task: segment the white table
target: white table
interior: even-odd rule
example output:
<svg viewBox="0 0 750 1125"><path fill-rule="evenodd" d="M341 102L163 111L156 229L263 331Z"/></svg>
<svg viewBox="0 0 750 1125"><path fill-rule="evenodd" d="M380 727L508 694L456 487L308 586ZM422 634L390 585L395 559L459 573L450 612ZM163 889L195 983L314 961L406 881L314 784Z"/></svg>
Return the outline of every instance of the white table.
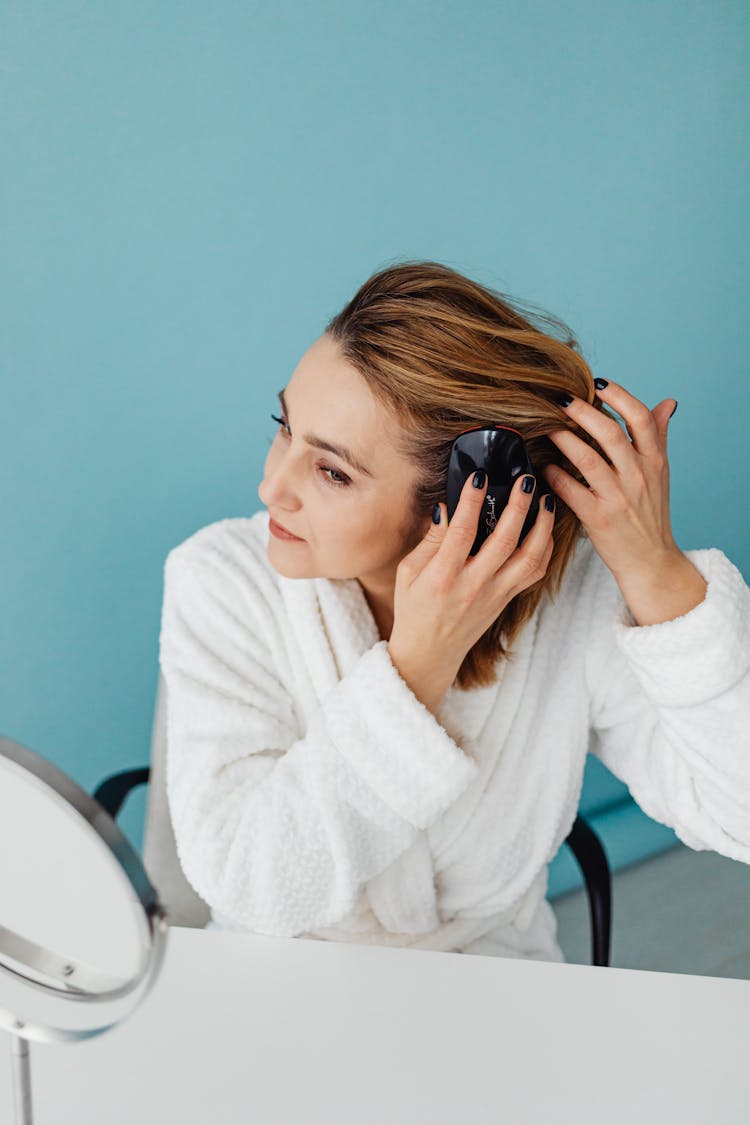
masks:
<svg viewBox="0 0 750 1125"><path fill-rule="evenodd" d="M750 981L271 937L233 932L173 928L161 974L142 1006L123 1024L95 1038L75 1043L30 1045L35 1125L351 1125L532 1125L746 1125L750 1120ZM11 1121L9 1035L0 1031L0 1121Z"/></svg>

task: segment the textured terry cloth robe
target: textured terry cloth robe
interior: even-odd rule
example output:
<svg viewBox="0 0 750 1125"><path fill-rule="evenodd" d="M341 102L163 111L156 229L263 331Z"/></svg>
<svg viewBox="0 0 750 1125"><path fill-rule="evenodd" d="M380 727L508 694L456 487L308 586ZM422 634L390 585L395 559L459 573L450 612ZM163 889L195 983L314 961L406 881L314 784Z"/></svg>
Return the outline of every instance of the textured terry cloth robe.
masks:
<svg viewBox="0 0 750 1125"><path fill-rule="evenodd" d="M226 518L202 528L172 550L166 558L159 659L166 685L168 799L179 859L188 881L211 908L210 926L265 934L562 961L554 912L546 898L548 868L577 815L587 750L601 759L650 817L673 828L684 844L750 863L750 590L736 566L717 548L685 551L709 585L704 601L677 620L637 627L611 573L582 533L554 600L547 590L491 686L466 692L451 686L436 717L415 696L392 664L358 579L287 579L267 560L268 514L265 508L250 517Z"/></svg>

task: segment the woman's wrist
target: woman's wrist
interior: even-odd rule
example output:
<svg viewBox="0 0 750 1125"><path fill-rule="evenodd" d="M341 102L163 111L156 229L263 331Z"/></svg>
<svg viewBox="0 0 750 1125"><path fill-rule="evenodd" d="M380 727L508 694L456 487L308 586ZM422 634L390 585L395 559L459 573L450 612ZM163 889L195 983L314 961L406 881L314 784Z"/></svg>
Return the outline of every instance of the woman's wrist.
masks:
<svg viewBox="0 0 750 1125"><path fill-rule="evenodd" d="M457 671L452 668L438 669L434 667L426 667L423 660L418 659L389 642L387 649L389 657L396 670L415 696L434 716L439 708L445 695L455 680Z"/></svg>

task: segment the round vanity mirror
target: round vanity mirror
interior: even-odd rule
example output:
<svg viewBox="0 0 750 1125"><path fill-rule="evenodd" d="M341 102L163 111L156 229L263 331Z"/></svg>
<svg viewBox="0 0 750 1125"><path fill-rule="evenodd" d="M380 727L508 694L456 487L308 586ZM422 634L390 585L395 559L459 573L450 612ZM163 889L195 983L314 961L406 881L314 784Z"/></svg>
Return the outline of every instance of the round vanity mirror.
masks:
<svg viewBox="0 0 750 1125"><path fill-rule="evenodd" d="M37 753L4 737L0 740L0 1027L10 1032L17 1123L31 1125L29 1039L45 1043L83 1039L104 1032L128 1016L153 985L166 949L167 916L135 850L106 811L67 775Z"/></svg>

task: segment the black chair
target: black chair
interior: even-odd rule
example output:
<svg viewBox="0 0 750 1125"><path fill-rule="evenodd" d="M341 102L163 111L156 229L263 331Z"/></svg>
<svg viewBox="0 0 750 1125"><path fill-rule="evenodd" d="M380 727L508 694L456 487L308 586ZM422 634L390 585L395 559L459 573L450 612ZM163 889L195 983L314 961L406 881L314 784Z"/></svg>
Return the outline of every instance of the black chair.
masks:
<svg viewBox="0 0 750 1125"><path fill-rule="evenodd" d="M139 785L148 784L148 791L143 863L169 914L170 924L201 928L210 920L210 908L187 881L179 861L166 796L166 750L165 685L160 671L157 689L151 748L151 766L122 771L104 778L92 795L112 818L116 818L128 794ZM597 835L579 813L566 839L582 873L586 888L590 912L592 965L609 966L611 929L611 875L605 851Z"/></svg>

